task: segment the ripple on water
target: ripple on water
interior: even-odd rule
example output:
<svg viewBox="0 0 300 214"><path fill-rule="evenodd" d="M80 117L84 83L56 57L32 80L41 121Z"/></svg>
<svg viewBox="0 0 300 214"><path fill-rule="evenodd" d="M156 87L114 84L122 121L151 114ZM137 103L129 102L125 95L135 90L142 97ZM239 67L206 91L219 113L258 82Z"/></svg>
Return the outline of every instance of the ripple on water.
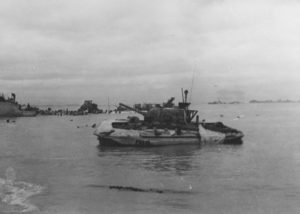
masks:
<svg viewBox="0 0 300 214"><path fill-rule="evenodd" d="M35 211L39 208L29 202L29 198L34 195L40 194L44 189L44 187L38 185L25 182L21 181L16 181L16 171L12 168L7 168L5 175L6 179L0 178L0 197L1 211L5 213L22 213Z"/></svg>

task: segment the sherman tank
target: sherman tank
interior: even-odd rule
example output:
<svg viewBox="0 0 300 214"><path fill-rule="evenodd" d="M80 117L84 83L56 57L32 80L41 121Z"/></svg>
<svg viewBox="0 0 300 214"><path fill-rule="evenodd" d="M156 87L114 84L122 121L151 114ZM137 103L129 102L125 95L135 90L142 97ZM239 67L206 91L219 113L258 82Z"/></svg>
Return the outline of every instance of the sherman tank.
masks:
<svg viewBox="0 0 300 214"><path fill-rule="evenodd" d="M174 103L175 98L171 97L167 102L156 106L145 112L122 103L118 104L123 108L134 111L142 115L143 119L136 117L131 117L121 120L116 119L114 120L105 121L98 127L94 133L99 138L100 145L119 146L152 146L175 145L198 144L202 142L209 143L229 143L229 141L242 143L241 139L243 136L242 132L236 130L226 126L220 122L216 123L209 123L209 125L201 123L199 121L198 111L188 109L191 103L187 102L188 90L182 91L182 103L180 101L176 107Z"/></svg>

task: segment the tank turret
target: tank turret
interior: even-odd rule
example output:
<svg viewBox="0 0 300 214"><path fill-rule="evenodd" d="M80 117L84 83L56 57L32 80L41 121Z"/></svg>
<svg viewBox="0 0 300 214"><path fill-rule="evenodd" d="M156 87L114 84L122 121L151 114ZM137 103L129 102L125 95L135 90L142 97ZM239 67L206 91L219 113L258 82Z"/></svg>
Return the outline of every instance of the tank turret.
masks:
<svg viewBox="0 0 300 214"><path fill-rule="evenodd" d="M172 96L167 102L162 105L164 107L158 106L156 106L152 108L148 111L147 112L141 111L137 108L133 108L122 103L119 104L119 105L128 109L136 112L144 116L144 121L151 124L155 123L164 124L182 125L186 125L190 124L196 115L198 111L194 110L189 110L188 108L190 104L187 101L188 90L183 91L182 89L182 95L183 101L178 103L178 106L175 106L173 102L176 99Z"/></svg>

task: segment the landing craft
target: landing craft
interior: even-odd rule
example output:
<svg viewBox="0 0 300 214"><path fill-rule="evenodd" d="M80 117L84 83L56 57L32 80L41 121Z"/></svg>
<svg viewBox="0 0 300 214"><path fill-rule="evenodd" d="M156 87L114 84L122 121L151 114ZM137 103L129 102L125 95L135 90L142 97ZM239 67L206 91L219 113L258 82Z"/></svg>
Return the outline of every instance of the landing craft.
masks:
<svg viewBox="0 0 300 214"><path fill-rule="evenodd" d="M23 109L21 107L16 100L16 96L13 92L11 95L11 97L6 98L2 93L0 96L0 117L11 117L30 116L36 116L37 114L37 112L35 108L31 108L29 104L28 103L27 108Z"/></svg>
<svg viewBox="0 0 300 214"><path fill-rule="evenodd" d="M22 115L22 111L20 109L18 104L15 100L15 94L12 93L12 96L8 98L5 98L4 94L0 95L0 117L15 117L20 116Z"/></svg>

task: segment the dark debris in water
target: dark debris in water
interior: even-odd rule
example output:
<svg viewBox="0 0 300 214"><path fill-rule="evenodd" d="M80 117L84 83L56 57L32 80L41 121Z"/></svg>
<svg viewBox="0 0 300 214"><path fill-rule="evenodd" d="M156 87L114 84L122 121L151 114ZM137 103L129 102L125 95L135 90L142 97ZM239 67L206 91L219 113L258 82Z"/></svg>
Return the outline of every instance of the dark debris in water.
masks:
<svg viewBox="0 0 300 214"><path fill-rule="evenodd" d="M95 128L96 126L95 122L94 124L91 125L91 126L87 124L79 126L78 124L77 128L83 128L88 127Z"/></svg>
<svg viewBox="0 0 300 214"><path fill-rule="evenodd" d="M190 194L194 193L191 191L177 190L165 189L147 188L143 188L128 186L110 185L102 185L90 184L92 185L88 185L88 187L102 188L111 189L122 191L142 192L149 193L157 193L161 194L165 193L178 194Z"/></svg>
<svg viewBox="0 0 300 214"><path fill-rule="evenodd" d="M114 189L126 191L142 192L151 192L160 193L164 193L164 191L162 190L150 188L146 189L139 188L135 187L125 186L109 186L109 189Z"/></svg>

